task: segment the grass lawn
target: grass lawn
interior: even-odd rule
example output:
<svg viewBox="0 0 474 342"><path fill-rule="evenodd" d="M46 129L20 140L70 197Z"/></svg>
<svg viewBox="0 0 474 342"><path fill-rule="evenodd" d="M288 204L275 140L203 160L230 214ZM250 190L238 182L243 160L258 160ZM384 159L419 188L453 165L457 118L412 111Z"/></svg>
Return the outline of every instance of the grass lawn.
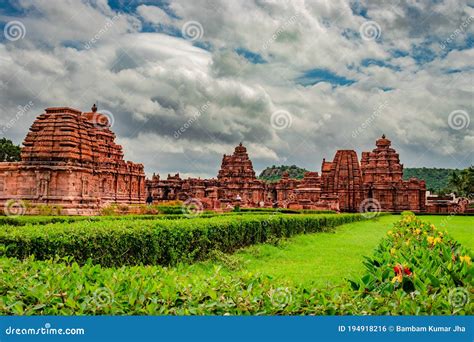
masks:
<svg viewBox="0 0 474 342"><path fill-rule="evenodd" d="M276 246L269 244L258 245L243 249L234 255L237 260L247 270L271 276L278 280L283 280L295 284L311 285L320 287L329 284L340 284L346 278L352 278L361 275L364 270L362 262L364 256L372 254L373 250L395 221L399 220L400 216L384 216L372 221L358 222L339 226L334 233L320 233L296 236ZM474 249L473 229L474 223L474 217L432 216L421 216L422 220L431 222L441 229L446 230L461 243L467 247Z"/></svg>

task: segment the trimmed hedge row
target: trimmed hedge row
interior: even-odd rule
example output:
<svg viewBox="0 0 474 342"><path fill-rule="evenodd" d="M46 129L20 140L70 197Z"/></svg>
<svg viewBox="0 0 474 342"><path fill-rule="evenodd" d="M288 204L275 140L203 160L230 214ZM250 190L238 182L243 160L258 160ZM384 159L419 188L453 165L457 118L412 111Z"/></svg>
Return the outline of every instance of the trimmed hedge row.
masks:
<svg viewBox="0 0 474 342"><path fill-rule="evenodd" d="M0 256L23 258L33 255L38 259L45 260L57 256L71 256L79 263L84 263L90 258L92 262L106 266L146 264L172 265L181 262L190 262L204 259L213 250L229 253L246 246L265 242L270 239L330 230L339 225L364 219L361 214L319 215L300 215L259 215L225 216L188 220L118 220L82 221L69 224L52 224L43 226L31 225L20 227L4 226L0 233Z"/></svg>
<svg viewBox="0 0 474 342"><path fill-rule="evenodd" d="M336 212L337 211L327 210L318 210L300 209L302 210L283 208L239 208L240 211L245 212L254 212L256 213L261 212L265 212L270 213L277 212L290 214L335 214Z"/></svg>
<svg viewBox="0 0 474 342"><path fill-rule="evenodd" d="M406 217L395 225L387 238L383 239L372 257L365 260L366 274L359 280L351 282L352 288L347 285L320 289L288 286L264 275L254 274L245 271L227 272L220 267L204 268L199 265L179 265L175 268L165 268L158 266L138 266L115 268L106 268L89 262L82 266L67 259L42 261L0 258L0 315L82 315L86 314L139 315L369 315L472 315L474 311L474 302L468 298L473 294L473 279L472 252L455 242L445 232L441 235L428 223Z"/></svg>
<svg viewBox="0 0 474 342"><path fill-rule="evenodd" d="M0 216L0 226L7 225L15 226L36 225L43 225L55 223L72 223L80 221L86 221L97 222L107 220L165 220L205 218L220 216L230 216L256 214L269 214L264 212L260 213L246 212L227 212L223 213L213 212L205 212L196 217L189 217L182 213L180 215L176 214L154 214L138 215L134 214L126 215L96 216Z"/></svg>

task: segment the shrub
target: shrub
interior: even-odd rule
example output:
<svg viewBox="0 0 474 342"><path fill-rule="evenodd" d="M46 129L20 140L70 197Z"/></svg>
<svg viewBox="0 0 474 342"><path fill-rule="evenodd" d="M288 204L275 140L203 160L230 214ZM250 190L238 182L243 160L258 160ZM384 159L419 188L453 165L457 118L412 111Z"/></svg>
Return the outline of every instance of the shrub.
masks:
<svg viewBox="0 0 474 342"><path fill-rule="evenodd" d="M172 265L182 261L189 262L205 259L211 250L215 250L230 253L240 248L254 244L261 243L274 238L288 237L298 234L332 230L335 226L364 219L361 214L341 214L340 215L235 215L193 219L163 220L138 220L124 219L116 220L80 221L66 225L62 224L52 224L43 226L28 225L20 227L6 226L0 231L0 244L6 246L0 255L23 258L33 255L38 259L43 260L57 256L71 256L79 263L85 263L88 259L105 266L148 264Z"/></svg>
<svg viewBox="0 0 474 342"><path fill-rule="evenodd" d="M403 212L401 220L394 225L394 229L388 232L388 237L382 240L372 257L366 259L365 264L367 272L359 281L350 281L352 288L359 291L361 296L366 297L367 301L380 304L386 303L378 312L382 314L391 313L394 299L398 301L399 310L416 314L421 301L427 304L432 312L464 312L469 306L472 314L472 306L467 303L472 295L474 283L474 271L471 265L472 253L453 239L445 232L440 231L432 224L422 221L409 212Z"/></svg>
<svg viewBox="0 0 474 342"><path fill-rule="evenodd" d="M373 255L365 261L367 272L360 280L350 282L352 287L345 285L329 288L290 287L284 283L277 283L269 277L240 270L239 266L231 256L216 252L211 252L212 259L226 265L233 272L226 272L220 268L204 269L198 265L179 265L173 269L159 266L137 266L114 268L105 268L88 261L82 266L68 258L37 261L32 257L25 260L10 258L0 258L0 315L95 315L99 314L128 315L352 315L430 315L473 314L474 304L471 300L463 305L453 300L453 293L462 286L472 296L472 266L466 256L472 256L471 252L461 246L444 233L440 236L438 231L430 225L405 214L403 219L395 225L393 230L380 244ZM403 278L412 278L415 290L403 287ZM397 285L393 280L401 272L402 282ZM440 239L435 244L435 232ZM413 242L405 245L408 237ZM451 257L444 252L452 251ZM391 248L398 248L392 253ZM402 265L401 269L393 267Z"/></svg>

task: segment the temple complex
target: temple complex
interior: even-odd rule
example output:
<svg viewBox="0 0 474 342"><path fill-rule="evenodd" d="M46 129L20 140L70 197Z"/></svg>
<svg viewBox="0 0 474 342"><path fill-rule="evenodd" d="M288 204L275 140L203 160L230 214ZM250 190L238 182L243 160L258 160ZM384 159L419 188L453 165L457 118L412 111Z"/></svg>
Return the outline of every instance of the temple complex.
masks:
<svg viewBox="0 0 474 342"><path fill-rule="evenodd" d="M0 204L7 208L9 201L20 201L33 205L60 205L62 214L90 215L99 213L102 208L112 203L125 204L162 203L176 201L198 200L204 208L214 210L229 210L235 207L264 207L317 210L332 210L340 212L355 212L375 209L383 211L396 212L407 210L418 212L448 212L463 210L467 207L466 202L452 203L440 197L427 202L425 181L414 178L403 181L403 166L400 162L398 153L391 147L391 142L384 135L376 141L376 148L369 152L363 152L360 161L355 150L338 150L332 161L323 160L320 172L312 171L305 173L303 179L291 179L286 172L278 182L266 182L257 178L246 148L240 143L231 155L224 155L216 178L205 179L197 178L182 179L179 174L169 175L163 180L157 173L146 181L143 165L124 161L122 147L115 143L115 135L111 130L111 125L106 115L99 113L95 104L90 111L85 113L68 107L47 108L34 122L23 143L20 162L0 162Z"/></svg>
<svg viewBox="0 0 474 342"><path fill-rule="evenodd" d="M145 199L145 177L143 165L124 161L122 147L115 143L115 135L110 129L108 117L98 112L95 104L90 112L84 113L68 107L47 108L44 113L37 117L23 143L20 162L0 163L0 204L4 205L9 201L21 200L33 204L43 204L61 206L61 214L97 214L101 208L109 203L143 203Z"/></svg>
<svg viewBox="0 0 474 342"><path fill-rule="evenodd" d="M399 156L391 146L391 141L383 136L375 142L377 147L371 152L363 152L360 164L356 152L352 150L338 150L332 162L323 161L320 176L318 172L306 172L303 179L290 179L286 172L278 182L270 183L257 179L246 149L242 144L236 147L233 155L224 155L217 179L204 180L191 178L183 181L178 175L170 176L165 180L160 180L159 176L154 175L147 185L154 202L163 202L169 200L185 200L189 198L198 198L207 209L223 209L238 205L244 207L273 207L297 209L330 210L349 212L356 212L367 209L363 207L369 199L377 210L392 211L412 210L416 212L425 211L425 182L417 179L403 180L403 166L399 161Z"/></svg>

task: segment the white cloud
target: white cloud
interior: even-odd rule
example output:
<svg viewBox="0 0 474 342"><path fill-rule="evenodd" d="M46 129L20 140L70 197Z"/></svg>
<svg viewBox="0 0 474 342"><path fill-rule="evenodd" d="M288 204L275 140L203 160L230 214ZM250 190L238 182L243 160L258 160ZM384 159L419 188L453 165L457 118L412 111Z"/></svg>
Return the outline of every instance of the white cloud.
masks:
<svg viewBox="0 0 474 342"><path fill-rule="evenodd" d="M31 14L20 18L27 30L25 38L17 42L1 41L0 46L0 102L3 109L0 125L9 121L15 115L18 106L33 101L35 106L5 134L20 143L35 116L48 106L66 105L86 110L97 100L100 108L110 110L116 118L114 127L128 159L145 163L148 172L176 172L205 177L216 175L222 153L230 153L241 140L246 145L257 169L283 161L318 171L323 156L330 160L338 148L353 148L359 151L372 149L376 138L384 132L392 141L406 166L465 166L472 162L474 131L474 112L472 103L473 49L453 50L443 56L439 53L431 62L419 63L413 55L395 57L390 53L394 48L408 50L434 36L444 40L455 29L469 8L446 1L433 7L432 18L423 4L401 3L397 6L365 4L370 20L376 20L382 29L380 41L364 41L357 37L360 25L369 19L354 14L347 2L252 1L244 2L170 2L170 9L177 17L171 16L157 6L141 5L129 14L114 12L105 0L77 2L19 2ZM305 87L294 80L310 69L325 69L356 82L351 85L334 87L328 81ZM204 30L201 48L182 38L167 35L173 29L178 32L183 24L191 19L200 22ZM463 130L451 130L447 120L449 113L459 109L471 114L471 125ZM285 110L292 115L292 126L282 130L272 129L270 115L277 110ZM260 54L266 63L253 64L235 51L240 48ZM142 22L168 26L164 32L141 32ZM84 46L114 17L119 17L87 50ZM364 59L382 60L389 65L360 66ZM177 140L172 134L191 120L191 124ZM423 19L405 18L409 7ZM9 20L13 16L5 14L0 19ZM355 138L353 131L363 127ZM455 73L446 73L451 69L460 69ZM192 120L199 111L198 119Z"/></svg>

